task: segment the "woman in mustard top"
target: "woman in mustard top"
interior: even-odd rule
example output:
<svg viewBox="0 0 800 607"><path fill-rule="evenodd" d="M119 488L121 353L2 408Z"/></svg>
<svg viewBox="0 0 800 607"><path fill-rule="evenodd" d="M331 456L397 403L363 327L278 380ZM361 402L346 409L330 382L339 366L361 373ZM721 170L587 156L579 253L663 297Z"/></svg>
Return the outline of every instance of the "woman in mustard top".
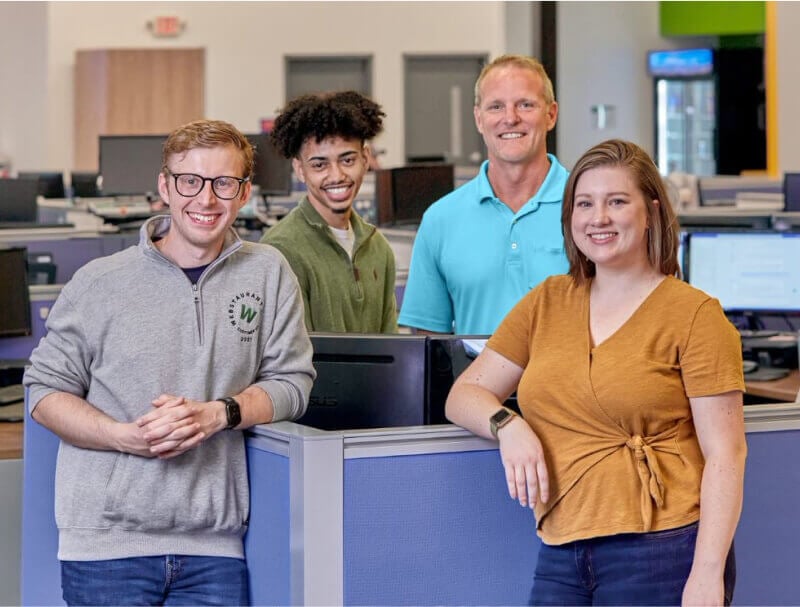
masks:
<svg viewBox="0 0 800 607"><path fill-rule="evenodd" d="M626 141L610 140L593 147L578 160L566 186L561 223L571 272L549 278L524 297L504 320L479 357L456 381L446 404L447 418L479 435L498 439L510 497L535 510L537 530L543 542L534 575L531 604L588 605L729 605L735 576L732 542L741 509L746 448L742 405L743 381L740 337L715 299L678 279L678 224L656 166L641 148ZM500 405L516 389L522 418Z"/></svg>

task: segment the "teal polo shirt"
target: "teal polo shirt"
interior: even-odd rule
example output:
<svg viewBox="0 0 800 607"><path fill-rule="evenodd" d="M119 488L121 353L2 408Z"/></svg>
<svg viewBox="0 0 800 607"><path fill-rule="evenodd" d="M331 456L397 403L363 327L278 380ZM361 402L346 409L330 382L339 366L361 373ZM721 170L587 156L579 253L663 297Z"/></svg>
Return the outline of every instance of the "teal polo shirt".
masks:
<svg viewBox="0 0 800 607"><path fill-rule="evenodd" d="M561 206L568 173L553 155L547 154L552 166L537 193L516 214L495 196L487 176L488 161L483 163L477 176L430 206L424 215L415 239L409 273L398 324L443 333L491 335L503 318L528 291L550 275L567 273L568 269L561 227Z"/></svg>

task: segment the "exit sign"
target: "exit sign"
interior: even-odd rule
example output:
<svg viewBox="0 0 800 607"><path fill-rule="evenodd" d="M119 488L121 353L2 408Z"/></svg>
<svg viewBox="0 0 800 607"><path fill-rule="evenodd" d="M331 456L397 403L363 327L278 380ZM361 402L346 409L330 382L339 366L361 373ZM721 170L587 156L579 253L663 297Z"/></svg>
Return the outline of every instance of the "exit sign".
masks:
<svg viewBox="0 0 800 607"><path fill-rule="evenodd" d="M159 16L148 22L148 26L154 36L161 37L174 37L179 35L183 31L185 24L176 16Z"/></svg>

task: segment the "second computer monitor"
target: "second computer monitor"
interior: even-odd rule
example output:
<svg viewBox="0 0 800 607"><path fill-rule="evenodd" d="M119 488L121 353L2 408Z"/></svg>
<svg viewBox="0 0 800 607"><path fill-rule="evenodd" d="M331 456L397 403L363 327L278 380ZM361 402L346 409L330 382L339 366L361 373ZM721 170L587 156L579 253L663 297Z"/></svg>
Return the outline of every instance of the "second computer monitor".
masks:
<svg viewBox="0 0 800 607"><path fill-rule="evenodd" d="M253 184L258 186L260 194L277 196L290 194L292 187L292 168L291 161L283 157L271 142L268 132L257 134L247 134L246 137L254 148L254 159L255 163L253 179Z"/></svg>
<svg viewBox="0 0 800 607"><path fill-rule="evenodd" d="M800 313L800 233L759 232L747 231L715 232L694 232L690 234L689 242L687 278L691 284L718 299L726 312Z"/></svg>
<svg viewBox="0 0 800 607"><path fill-rule="evenodd" d="M0 249L0 304L0 337L9 337L31 335L32 329L27 273L27 253L25 248L21 247Z"/></svg>
<svg viewBox="0 0 800 607"><path fill-rule="evenodd" d="M30 178L0 179L0 222L36 222L38 217L37 198L39 190L38 179Z"/></svg>
<svg viewBox="0 0 800 607"><path fill-rule="evenodd" d="M24 172L20 171L17 176L21 178L36 179L38 182L38 194L46 198L51 198L60 199L65 198L65 193L63 173L59 172Z"/></svg>
<svg viewBox="0 0 800 607"><path fill-rule="evenodd" d="M99 140L99 167L102 178L102 194L106 196L154 194L158 189L158 178L162 165L162 147L167 135L100 135Z"/></svg>
<svg viewBox="0 0 800 607"><path fill-rule="evenodd" d="M450 164L422 164L376 171L376 201L378 209L378 225L419 224L427 208L434 202L454 189L454 166Z"/></svg>

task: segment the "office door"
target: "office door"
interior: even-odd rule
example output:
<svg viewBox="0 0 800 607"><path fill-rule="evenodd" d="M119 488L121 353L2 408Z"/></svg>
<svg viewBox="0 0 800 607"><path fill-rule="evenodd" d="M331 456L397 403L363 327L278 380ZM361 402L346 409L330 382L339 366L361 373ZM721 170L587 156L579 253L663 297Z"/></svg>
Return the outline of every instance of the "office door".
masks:
<svg viewBox="0 0 800 607"><path fill-rule="evenodd" d="M438 160L460 165L479 164L486 156L482 138L476 129L473 116L474 96L474 85L487 58L485 55L441 55L431 56L405 55L404 60L405 109L405 155L408 162L431 160Z"/></svg>
<svg viewBox="0 0 800 607"><path fill-rule="evenodd" d="M372 56L285 56L286 89L286 100L288 101L300 95L304 94L338 90L354 90L371 97L372 81L371 77L372 69Z"/></svg>

